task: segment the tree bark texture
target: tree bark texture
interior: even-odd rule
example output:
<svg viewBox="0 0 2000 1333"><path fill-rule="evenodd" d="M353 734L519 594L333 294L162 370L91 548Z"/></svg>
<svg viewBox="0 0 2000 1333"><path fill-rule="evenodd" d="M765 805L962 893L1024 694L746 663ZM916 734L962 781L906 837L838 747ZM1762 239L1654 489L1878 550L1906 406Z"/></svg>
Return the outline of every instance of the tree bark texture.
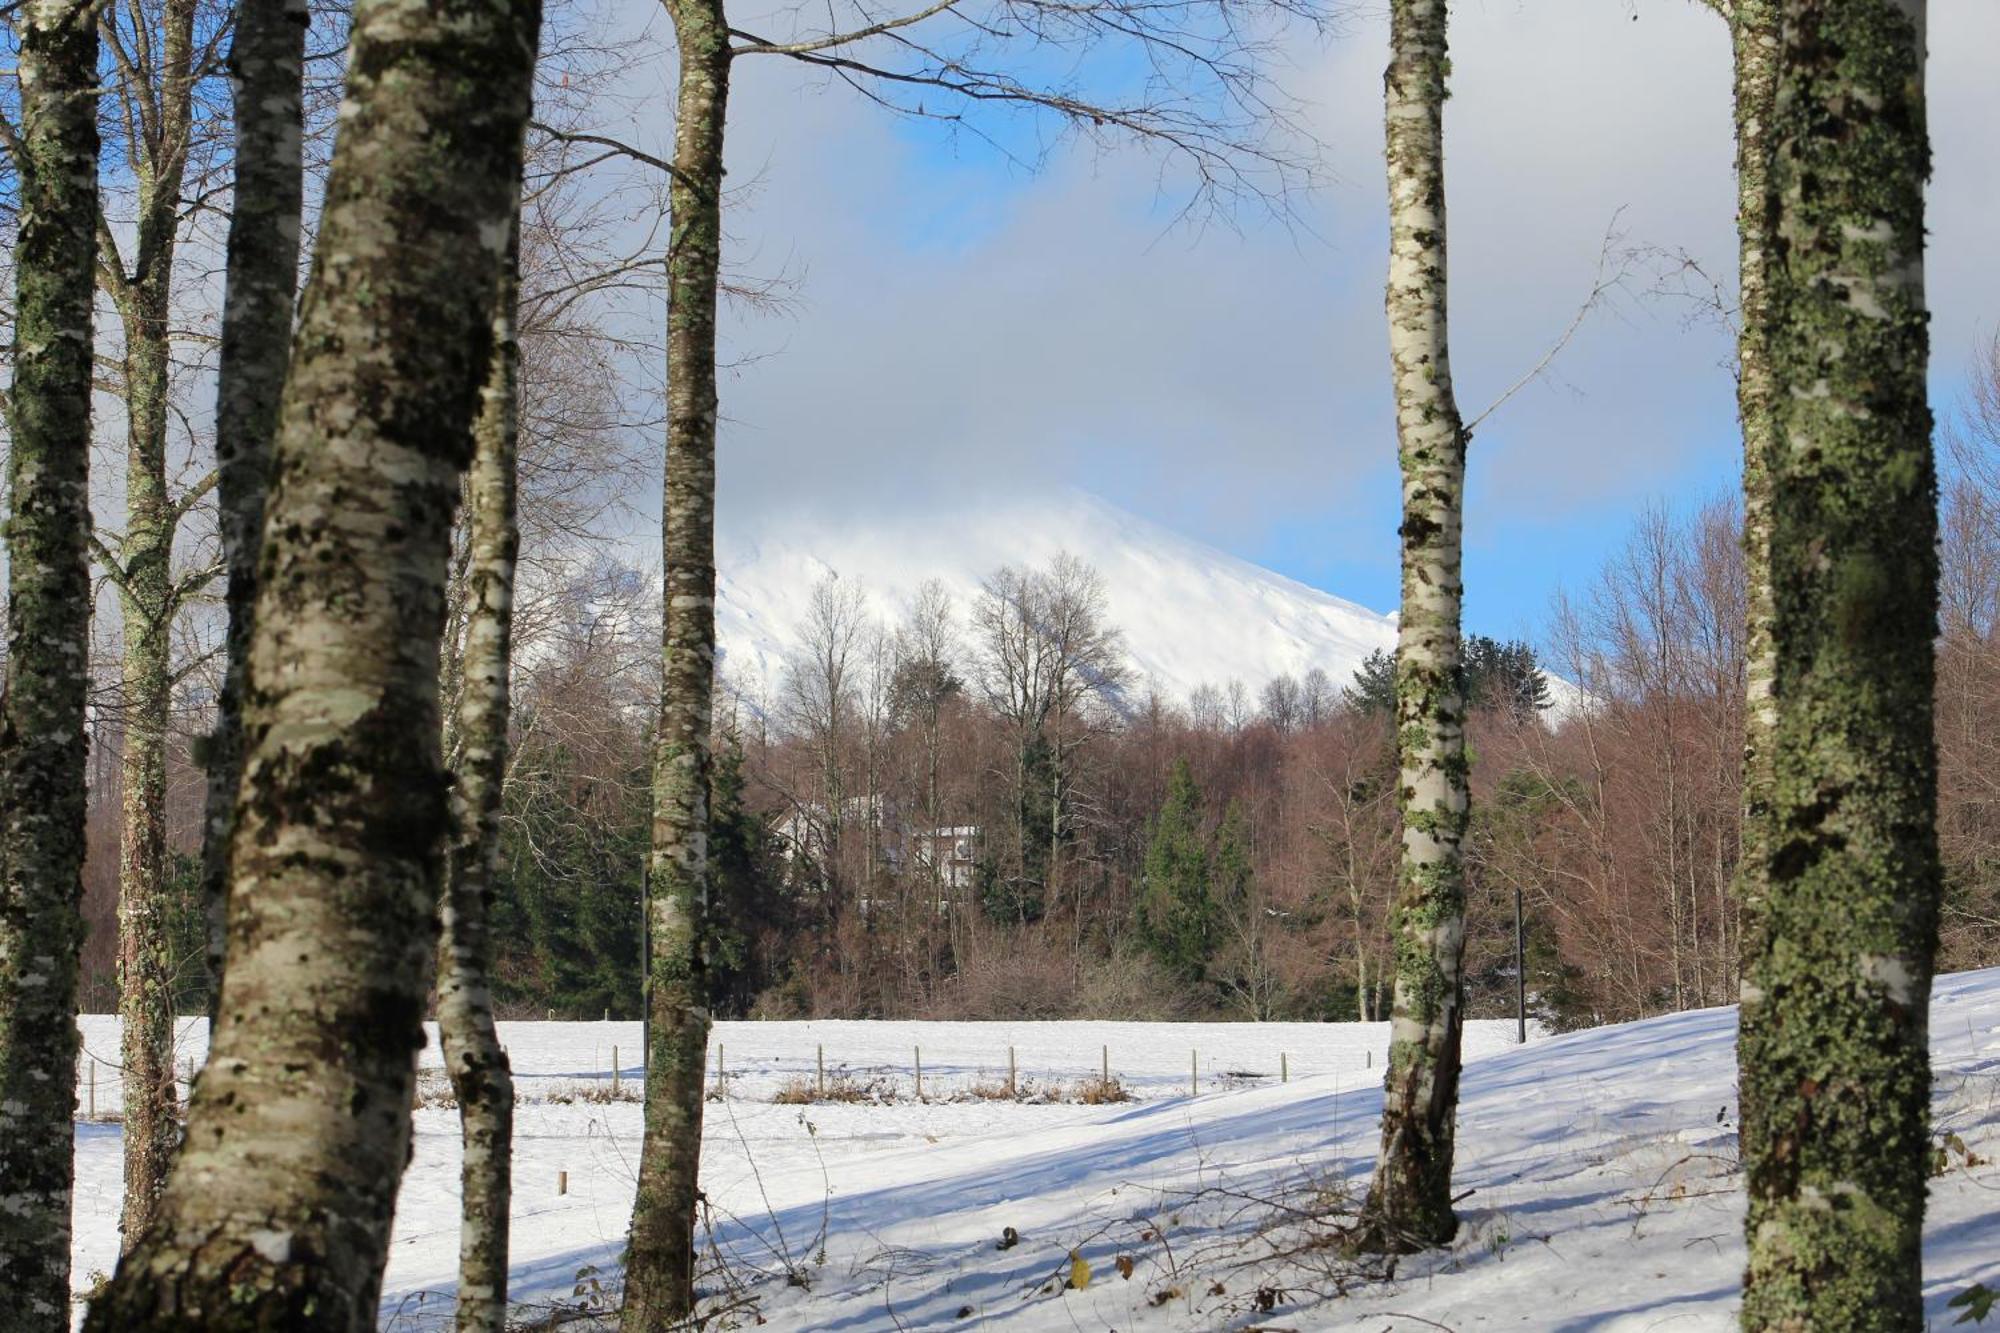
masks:
<svg viewBox="0 0 2000 1333"><path fill-rule="evenodd" d="M127 1246L145 1229L161 1191L179 1134L172 1046L173 939L166 825L167 740L172 698L171 629L178 601L172 565L174 539L183 511L169 492L167 452L171 386L171 292L193 107L195 0L168 0L158 19L158 64L122 75L147 85L136 94L155 110L151 120L136 127L135 163L138 207L134 263L130 274L110 242L101 258L105 284L122 326L124 397L127 421L126 522L113 573L118 588L123 630L122 693L123 730L119 913L119 1000L122 1023L124 1202L120 1231Z"/></svg>
<svg viewBox="0 0 2000 1333"><path fill-rule="evenodd" d="M12 148L17 173L16 326L9 420L8 637L4 696L0 696L0 1293L0 1332L64 1333L68 1330L79 955L85 933L81 910L84 845L87 673L90 601L88 485L98 139L94 93L98 44L93 22L65 0L33 0L24 8L18 61L22 119Z"/></svg>
<svg viewBox="0 0 2000 1333"><path fill-rule="evenodd" d="M213 1020L220 993L227 894L228 838L241 765L241 707L254 607L256 562L293 321L300 245L303 178L302 64L309 19L306 0L246 0L238 6L230 63L235 109L235 167L217 384L216 439L219 526L226 568L227 631L224 682L208 751L203 876Z"/></svg>
<svg viewBox="0 0 2000 1333"><path fill-rule="evenodd" d="M497 1036L490 985L493 944L490 929L491 903L500 861L500 826L510 710L512 604L519 539L516 515L518 344L515 331L519 244L517 220L494 300L492 353L474 436L475 451L468 480L468 593L457 704L452 843L443 908L437 1010L446 1065L460 1109L462 1145L460 1263L456 1326L460 1333L505 1333L507 1308L513 1090L508 1061Z"/></svg>
<svg viewBox="0 0 2000 1333"><path fill-rule="evenodd" d="M363 0L353 11L347 86L310 281L281 406L243 708L244 761L231 847L227 970L210 1060L191 1104L187 1135L152 1225L128 1253L85 1325L92 1330L372 1330L396 1192L409 1151L410 1109L423 1007L435 967L435 926L449 814L439 743L438 666L449 533L490 356L493 290L512 226L539 18L534 0Z"/></svg>
<svg viewBox="0 0 2000 1333"><path fill-rule="evenodd" d="M1775 425L1768 454L1777 715L1763 922L1743 994L1739 1057L1748 1205L1744 1327L1755 1330L1917 1330L1924 1327L1920 1251L1929 1148L1927 1016L1940 886L1932 714L1937 592L1936 487L1926 390L1928 343L1923 271L1923 190L1929 163L1924 109L1924 0L1783 0L1769 203L1777 246L1770 269Z"/></svg>
<svg viewBox="0 0 2000 1333"><path fill-rule="evenodd" d="M706 1046L710 1021L705 945L708 880L710 741L715 644L714 502L716 420L715 325L720 262L724 132L730 65L727 24L720 0L668 0L680 57L668 275L667 424L663 514L664 590L661 700L653 763L653 819L650 870L649 1042L643 1148L627 1255L623 1328L626 1333L659 1333L692 1311Z"/></svg>
<svg viewBox="0 0 2000 1333"><path fill-rule="evenodd" d="M1737 152L1739 259L1738 411L1743 441L1745 625L1745 698L1740 851L1736 881L1739 965L1760 947L1749 943L1763 916L1776 716L1770 556L1771 484L1769 465L1775 408L1773 376L1768 346L1771 320L1769 268L1777 246L1767 205L1779 51L1778 0L1734 0L1731 12Z"/></svg>
<svg viewBox="0 0 2000 1333"><path fill-rule="evenodd" d="M1464 898L1462 847L1469 809L1461 648L1461 523L1466 437L1452 391L1447 335L1446 228L1442 121L1448 65L1446 0L1393 0L1385 102L1391 238L1387 306L1403 493L1401 609L1398 632L1396 695L1402 846L1394 935L1392 1033L1386 1078L1381 1150L1363 1213L1363 1237L1372 1248L1407 1250L1448 1242L1456 1231L1450 1188L1461 1055Z"/></svg>

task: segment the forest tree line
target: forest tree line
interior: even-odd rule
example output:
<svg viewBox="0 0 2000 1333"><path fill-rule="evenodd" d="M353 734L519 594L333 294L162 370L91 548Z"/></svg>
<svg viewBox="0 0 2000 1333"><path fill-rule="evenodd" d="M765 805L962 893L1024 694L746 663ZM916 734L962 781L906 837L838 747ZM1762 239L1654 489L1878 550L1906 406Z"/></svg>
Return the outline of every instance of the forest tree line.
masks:
<svg viewBox="0 0 2000 1333"><path fill-rule="evenodd" d="M712 803L718 1013L742 1017L1383 1019L1396 843L1389 655L1377 652L1342 681L1323 670L1198 687L1186 700L1163 699L1130 676L1093 573L1066 558L1046 568L997 571L978 600L960 606L935 582L900 608L841 578L815 588L801 647L769 690L723 690ZM1559 1030L1732 1001L1739 982L1737 901L1743 680L1741 523L1733 503L1646 510L1606 565L1553 604L1541 646L1467 636L1473 802L1468 844L1467 1011L1495 1018L1514 1013L1513 895L1523 896L1530 1017ZM601 563L578 566L515 672L515 708L496 886L495 1002L505 1017L638 1017L654 621L640 572ZM1949 970L2000 964L2000 821L1989 793L2000 702L2000 448L1990 370L1955 439L1956 476L1944 495L1938 715L1941 843L1947 872L1939 964ZM114 1001L116 732L95 752L86 1002ZM196 771L173 766L178 1009L201 1010ZM1032 645L1064 703L1060 774L1053 707L1040 733L1020 703L1036 687L1018 671L1020 632L1063 623L1085 630L1082 653L1055 641ZM1009 616L1023 598L1055 603L1061 615Z"/></svg>

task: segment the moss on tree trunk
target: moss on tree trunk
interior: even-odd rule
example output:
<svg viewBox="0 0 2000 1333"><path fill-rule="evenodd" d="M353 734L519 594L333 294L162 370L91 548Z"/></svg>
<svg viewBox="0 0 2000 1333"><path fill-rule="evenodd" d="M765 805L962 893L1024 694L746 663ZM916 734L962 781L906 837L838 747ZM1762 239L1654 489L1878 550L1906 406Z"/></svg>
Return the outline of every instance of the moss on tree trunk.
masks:
<svg viewBox="0 0 2000 1333"><path fill-rule="evenodd" d="M1446 1243L1457 1231L1450 1191L1464 1012L1460 967L1464 933L1463 841L1469 812L1461 638L1461 526L1466 438L1452 390L1448 351L1443 120L1448 65L1446 0L1392 0L1391 60L1384 83L1391 236L1387 308L1403 490L1402 577L1395 689L1402 841L1398 892L1391 923L1394 937L1392 1031L1386 1076L1381 1149L1363 1212L1362 1239L1371 1249L1405 1250Z"/></svg>
<svg viewBox="0 0 2000 1333"><path fill-rule="evenodd" d="M1923 186L1929 169L1923 86L1923 0L1784 0L1769 201L1778 248L1770 272L1774 432L1768 452L1776 723L1763 907L1744 986L1740 1042L1743 1141L1749 1193L1744 1321L1749 1329L1921 1330L1920 1244L1927 1173L1929 1079L1927 1021L1939 889L1932 703L1937 580L1935 482L1926 394L1927 326L1923 281Z"/></svg>
<svg viewBox="0 0 2000 1333"><path fill-rule="evenodd" d="M209 1063L191 1102L187 1135L154 1218L86 1319L90 1330L372 1330L395 1197L409 1150L410 1108L424 1002L435 970L435 926L448 814L439 739L438 663L450 528L490 353L493 287L510 232L539 18L534 0L362 0L353 10L347 86L315 255L283 396L244 702L244 767L232 838L227 970Z"/></svg>
<svg viewBox="0 0 2000 1333"><path fill-rule="evenodd" d="M659 1333L692 1311L706 1047L710 1020L705 944L708 883L710 740L715 643L714 501L716 420L715 324L720 265L724 133L730 65L727 25L720 0L667 0L681 53L668 259L667 424L663 516L664 590L661 699L653 762L653 814L650 874L649 1042L643 1147L626 1262L624 1333Z"/></svg>
<svg viewBox="0 0 2000 1333"><path fill-rule="evenodd" d="M21 124L7 144L17 173L15 360L9 397L8 637L4 696L0 696L0 1293L0 1329L7 1333L63 1333L69 1322L78 959L85 930L81 913L86 747L85 717L90 606L88 485L98 139L94 93L98 42L89 14L64 0L31 0L24 9L17 65L21 94Z"/></svg>

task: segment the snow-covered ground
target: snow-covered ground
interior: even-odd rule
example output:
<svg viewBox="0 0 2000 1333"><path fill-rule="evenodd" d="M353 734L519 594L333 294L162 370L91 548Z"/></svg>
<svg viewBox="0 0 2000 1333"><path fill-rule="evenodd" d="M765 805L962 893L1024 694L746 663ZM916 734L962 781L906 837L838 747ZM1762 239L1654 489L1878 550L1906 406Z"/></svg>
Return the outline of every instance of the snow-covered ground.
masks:
<svg viewBox="0 0 2000 1333"><path fill-rule="evenodd" d="M1026 1329L1729 1329L1742 1259L1740 1182L1734 1171L1733 1010L1708 1010L1512 1046L1511 1024L1477 1024L1470 1035L1459 1131L1460 1238L1448 1253L1405 1261L1393 1281L1366 1281L1324 1244L1325 1223L1364 1182L1375 1144L1384 1025L731 1023L716 1030L729 1099L709 1103L703 1168L717 1254L708 1279L716 1307L755 1308L770 1329L908 1329L995 1325ZM503 1024L522 1087L516 1146L515 1297L542 1308L610 1299L638 1154L639 1106L607 1097L614 1044L625 1097L636 1092L637 1024ZM404 1184L384 1298L384 1326L431 1329L448 1319L455 1249L457 1136L453 1110L419 1109L415 1158ZM1942 978L1932 1009L1938 1120L1982 1159L2000 1158L2000 970ZM1932 1187L1925 1274L1933 1322L1948 1327L1947 1300L1977 1280L2000 1286L2000 1167L1955 1163ZM119 1163L116 1125L79 1125L76 1259L79 1284L114 1261ZM1091 1079L1104 1059L1139 1100L1109 1105L969 1099L969 1087L1003 1081L1011 1044L1024 1092ZM773 1094L814 1080L817 1047L829 1073L894 1096L890 1103L779 1105ZM85 1019L86 1050L115 1057L115 1020ZM914 1048L922 1048L926 1101L913 1098ZM116 1104L109 1070L99 1069L98 1108ZM1066 1286L1075 1254L1092 1270L1086 1286ZM200 1030L189 1027L187 1052L199 1060Z"/></svg>

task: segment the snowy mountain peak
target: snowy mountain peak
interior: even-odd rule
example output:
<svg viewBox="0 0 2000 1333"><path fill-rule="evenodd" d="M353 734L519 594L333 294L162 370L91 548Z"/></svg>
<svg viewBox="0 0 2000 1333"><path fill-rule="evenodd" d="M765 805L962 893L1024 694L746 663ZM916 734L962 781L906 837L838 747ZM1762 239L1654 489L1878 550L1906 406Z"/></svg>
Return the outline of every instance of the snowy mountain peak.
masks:
<svg viewBox="0 0 2000 1333"><path fill-rule="evenodd" d="M1134 675L1133 698L1152 690L1182 702L1199 686L1241 680L1253 693L1272 677L1321 668L1341 687L1370 652L1394 647L1395 620L1206 545L1088 494L1074 490L997 502L980 495L959 506L928 502L893 520L847 523L825 513L768 514L747 529L739 524L720 535L717 618L725 678L752 697L776 697L787 658L798 648L811 589L830 573L861 587L875 616L893 628L925 579L941 580L959 608L961 628L984 580L1001 566L1042 567L1062 551L1078 557L1103 576L1110 620L1122 633Z"/></svg>

